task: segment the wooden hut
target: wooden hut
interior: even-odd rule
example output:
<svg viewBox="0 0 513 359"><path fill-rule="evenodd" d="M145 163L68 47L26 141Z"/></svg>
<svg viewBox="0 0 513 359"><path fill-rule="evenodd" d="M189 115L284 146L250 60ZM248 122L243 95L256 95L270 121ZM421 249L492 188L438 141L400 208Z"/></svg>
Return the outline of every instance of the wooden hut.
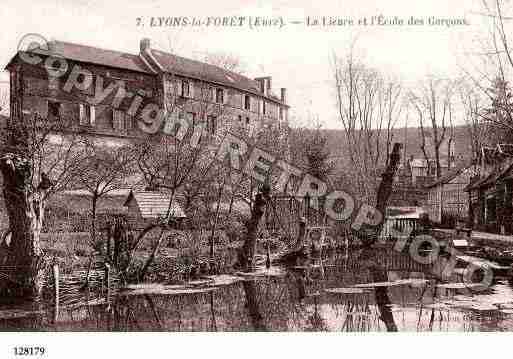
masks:
<svg viewBox="0 0 513 359"><path fill-rule="evenodd" d="M173 201L170 206L171 197L168 193L148 191L130 191L130 192L124 204L128 209L128 219L135 227L140 228L144 227L147 225L163 219L170 213L169 220L169 224L178 227L186 216L178 202Z"/></svg>

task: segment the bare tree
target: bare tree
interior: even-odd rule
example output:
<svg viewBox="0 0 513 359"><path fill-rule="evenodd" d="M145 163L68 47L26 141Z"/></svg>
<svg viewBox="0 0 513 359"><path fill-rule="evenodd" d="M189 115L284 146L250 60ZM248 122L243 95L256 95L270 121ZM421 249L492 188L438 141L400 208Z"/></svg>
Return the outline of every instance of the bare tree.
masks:
<svg viewBox="0 0 513 359"><path fill-rule="evenodd" d="M0 162L0 167L3 177L3 191L11 236L11 244L5 260L8 266L15 268L9 280L3 282L2 290L10 295L17 296L38 296L42 287L42 272L44 261L40 243L40 237L46 205L50 196L54 193L71 187L78 173L82 159L81 142L79 136L74 132L68 132L73 127L69 121L59 118L42 118L36 114L32 116L27 116L15 122L11 120L4 132Z"/></svg>
<svg viewBox="0 0 513 359"><path fill-rule="evenodd" d="M188 79L168 74L165 79L166 83L166 90L164 96L166 119L156 134L149 136L134 144L133 149L136 155L137 166L149 189L164 191L170 194L170 200L168 212L162 222L150 225L142 231L136 246L151 229L160 228L160 234L149 258L140 276L141 281L162 242L164 231L171 216L172 203L180 198L185 198L189 208L194 200L200 197L208 186L206 180L211 180L215 178L211 174L216 168L215 152L215 143L219 142L230 125L232 118L226 105L226 93L217 93L218 89L205 81ZM174 125L169 116L177 116L182 127ZM216 221L214 220L211 242L213 241ZM223 191L220 189L217 203L221 200ZM182 136L176 131L185 130L186 134ZM206 78L206 75L198 74L199 78ZM201 176L202 180L193 180Z"/></svg>
<svg viewBox="0 0 513 359"><path fill-rule="evenodd" d="M480 102L480 108L477 112L489 135L487 141L495 142L498 140L513 141L513 109L511 101L511 92L508 81L513 73L513 56L511 52L510 36L513 17L511 16L513 9L510 2L499 0L481 0L483 11L481 15L488 21L489 26L484 28L488 31L479 44L481 48L473 53L473 58L479 62L475 64L471 61L465 72L467 79L483 98Z"/></svg>
<svg viewBox="0 0 513 359"><path fill-rule="evenodd" d="M446 80L429 78L425 83L421 85L417 91L412 90L410 93L410 101L418 116L419 130L422 151L427 163L434 157L436 169L436 178L442 177L441 162L441 145L448 140L448 136L451 137L451 133L453 109L453 82ZM427 145L433 149L433 153L428 153Z"/></svg>
<svg viewBox="0 0 513 359"><path fill-rule="evenodd" d="M85 140L84 159L77 177L77 189L86 190L91 197L91 241L95 244L97 231L96 225L97 207L100 200L114 191L127 187L127 180L136 173L134 151L128 146L108 147L94 142L94 140Z"/></svg>
<svg viewBox="0 0 513 359"><path fill-rule="evenodd" d="M402 93L402 86L395 81L386 79L377 71L367 66L356 59L352 49L350 53L346 58L334 56L334 72L336 101L338 109L338 117L343 126L346 140L350 168L354 182L354 189L359 196L368 203L374 203L376 196L379 177L379 172L387 162L392 149L392 130L400 116L403 108Z"/></svg>
<svg viewBox="0 0 513 359"><path fill-rule="evenodd" d="M217 52L215 53L208 53L204 56L202 60L206 63L220 67L228 71L234 72L243 75L246 67L239 57L233 54L224 52Z"/></svg>
<svg viewBox="0 0 513 359"><path fill-rule="evenodd" d="M463 114L467 129L468 135L470 139L470 148L473 160L477 160L480 156L481 148L485 143L486 139L485 123L481 114L483 103L483 97L478 89L470 83L461 82L458 88L460 99L463 109Z"/></svg>

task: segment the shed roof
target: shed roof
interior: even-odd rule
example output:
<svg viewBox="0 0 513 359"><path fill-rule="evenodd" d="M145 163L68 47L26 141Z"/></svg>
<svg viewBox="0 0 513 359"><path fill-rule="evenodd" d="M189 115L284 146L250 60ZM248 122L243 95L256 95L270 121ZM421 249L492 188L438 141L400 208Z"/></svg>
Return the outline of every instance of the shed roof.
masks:
<svg viewBox="0 0 513 359"><path fill-rule="evenodd" d="M128 206L131 200L135 200L143 218L148 219L162 218L166 216L170 205L171 197L168 193L144 191L130 191L130 192L123 206ZM174 200L171 205L171 217L178 218L185 218L186 216L180 205Z"/></svg>

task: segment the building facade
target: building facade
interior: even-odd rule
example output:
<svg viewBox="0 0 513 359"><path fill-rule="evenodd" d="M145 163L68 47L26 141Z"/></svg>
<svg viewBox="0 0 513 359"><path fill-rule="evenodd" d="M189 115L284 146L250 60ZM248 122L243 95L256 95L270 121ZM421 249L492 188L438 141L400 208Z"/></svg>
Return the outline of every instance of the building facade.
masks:
<svg viewBox="0 0 513 359"><path fill-rule="evenodd" d="M29 52L18 52L5 68L10 72L10 112L12 121L17 121L26 116L38 115L43 118L58 117L71 120L73 128L103 139L117 142L143 135L147 130L141 120L176 112L178 116L188 118L195 124L201 124L212 134L225 127L236 126L253 130L270 123L279 127L287 125L289 107L286 102L286 89L280 89L280 96L274 95L271 76L252 79L216 66L152 49L150 39L142 39L139 54L131 54L57 41L50 42L47 49L36 49Z"/></svg>
<svg viewBox="0 0 513 359"><path fill-rule="evenodd" d="M469 194L469 216L475 229L500 234L513 234L513 145L508 145L500 144L492 148L486 147L482 148L480 161L479 172L472 180L471 184L466 188Z"/></svg>
<svg viewBox="0 0 513 359"><path fill-rule="evenodd" d="M463 165L448 172L437 180L426 186L427 196L427 200L423 205L431 221L442 224L454 225L456 221L467 219L469 205L468 202L468 194L465 190L469 184L471 179L476 173L475 165Z"/></svg>

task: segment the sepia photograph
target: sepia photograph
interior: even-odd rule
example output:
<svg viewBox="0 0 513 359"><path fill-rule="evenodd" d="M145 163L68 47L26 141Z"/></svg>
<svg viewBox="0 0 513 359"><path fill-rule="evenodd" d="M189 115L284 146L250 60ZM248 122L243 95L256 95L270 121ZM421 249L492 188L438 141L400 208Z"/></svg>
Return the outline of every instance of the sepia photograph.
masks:
<svg viewBox="0 0 513 359"><path fill-rule="evenodd" d="M355 344L355 350L389 350L387 343L412 342L418 352L432 336L472 338L464 344L452 344L469 351L481 332L513 332L513 0L352 1L224 0L213 2L162 0L101 1L97 0L2 0L0 49L0 358L83 358L114 356L141 358L149 347L163 348L179 341L212 357L219 348L221 357L262 356L329 356L337 346ZM81 353L58 353L65 346ZM171 355L201 356L179 350ZM319 342L330 339L332 352Z"/></svg>

